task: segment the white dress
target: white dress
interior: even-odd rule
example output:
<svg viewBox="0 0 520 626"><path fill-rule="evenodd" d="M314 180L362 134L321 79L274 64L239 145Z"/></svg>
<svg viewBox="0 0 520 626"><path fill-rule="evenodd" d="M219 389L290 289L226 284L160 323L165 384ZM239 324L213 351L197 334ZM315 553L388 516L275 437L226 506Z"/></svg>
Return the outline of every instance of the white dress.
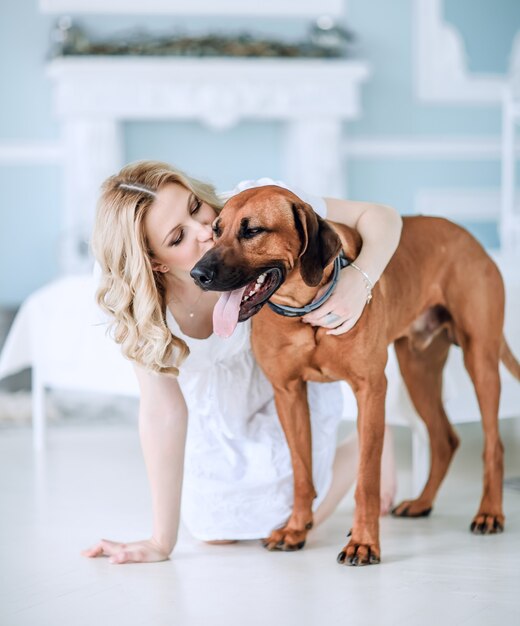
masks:
<svg viewBox="0 0 520 626"><path fill-rule="evenodd" d="M167 322L173 334L183 339L190 348L190 354L181 366L178 381L188 406L188 429L184 481L181 512L184 524L194 537L202 540L235 539L254 539L267 537L273 529L284 524L290 515L293 501L293 479L289 450L275 409L272 387L255 361L250 344L251 320L239 324L230 338L221 338L214 334L206 339L195 339L183 334L171 312L167 309ZM338 425L342 415L342 394L338 383L308 383L308 394L311 416L313 456L313 477L317 495L312 507L317 508L330 486ZM324 216L325 201L297 191L299 195ZM275 183L269 179L242 182L229 196L245 188Z"/></svg>

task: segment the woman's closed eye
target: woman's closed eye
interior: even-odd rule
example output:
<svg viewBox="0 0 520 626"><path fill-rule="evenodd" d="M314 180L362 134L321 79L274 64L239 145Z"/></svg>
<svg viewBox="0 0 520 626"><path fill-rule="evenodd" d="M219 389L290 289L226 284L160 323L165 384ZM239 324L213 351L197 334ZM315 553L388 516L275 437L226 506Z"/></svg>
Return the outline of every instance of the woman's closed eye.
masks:
<svg viewBox="0 0 520 626"><path fill-rule="evenodd" d="M196 214L202 206L202 202L199 198L195 198L193 203L190 209L190 215ZM170 241L169 246L176 246L180 244L183 238L184 234L184 230L182 228L176 237Z"/></svg>
<svg viewBox="0 0 520 626"><path fill-rule="evenodd" d="M194 202L191 208L190 213L192 215L196 213L200 208L202 204L202 202L200 199L196 198L195 198Z"/></svg>
<svg viewBox="0 0 520 626"><path fill-rule="evenodd" d="M183 229L181 229L177 236L173 239L170 241L169 246L175 246L179 245L183 238L184 233Z"/></svg>

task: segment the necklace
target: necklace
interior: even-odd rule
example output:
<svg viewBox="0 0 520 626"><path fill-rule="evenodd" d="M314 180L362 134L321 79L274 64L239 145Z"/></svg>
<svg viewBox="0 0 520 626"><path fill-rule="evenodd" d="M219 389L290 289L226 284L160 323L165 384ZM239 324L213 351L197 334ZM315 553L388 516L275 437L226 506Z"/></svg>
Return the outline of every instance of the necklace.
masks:
<svg viewBox="0 0 520 626"><path fill-rule="evenodd" d="M198 297L195 302L190 305L189 308L184 305L180 300L175 301L173 297L170 299L167 304L168 304L173 301L173 302L178 304L187 312L189 317L192 318L196 315L194 310L198 304L204 292L203 290L200 290L200 293Z"/></svg>
<svg viewBox="0 0 520 626"><path fill-rule="evenodd" d="M201 289L201 292L197 300L190 308L190 310L188 310L188 314L190 318L193 318L195 314L193 309L197 306L202 296L203 292Z"/></svg>

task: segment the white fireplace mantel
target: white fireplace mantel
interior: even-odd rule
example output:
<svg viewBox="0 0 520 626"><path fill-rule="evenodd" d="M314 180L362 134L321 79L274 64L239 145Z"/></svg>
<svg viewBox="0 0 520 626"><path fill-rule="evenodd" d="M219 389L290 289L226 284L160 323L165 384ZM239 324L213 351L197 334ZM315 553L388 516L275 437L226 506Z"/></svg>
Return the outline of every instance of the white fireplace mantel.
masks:
<svg viewBox="0 0 520 626"><path fill-rule="evenodd" d="M100 183L122 166L122 143L120 122L126 120L196 120L213 129L227 129L242 120L281 120L286 124L283 175L286 181L314 193L343 196L345 173L342 161L342 122L360 115L360 85L369 77L369 68L365 62L329 59L219 59L120 57L73 57L56 59L48 64L47 72L54 85L54 108L63 128L65 184L62 267L64 271L73 272L88 270L89 262L84 243L91 231L95 205Z"/></svg>

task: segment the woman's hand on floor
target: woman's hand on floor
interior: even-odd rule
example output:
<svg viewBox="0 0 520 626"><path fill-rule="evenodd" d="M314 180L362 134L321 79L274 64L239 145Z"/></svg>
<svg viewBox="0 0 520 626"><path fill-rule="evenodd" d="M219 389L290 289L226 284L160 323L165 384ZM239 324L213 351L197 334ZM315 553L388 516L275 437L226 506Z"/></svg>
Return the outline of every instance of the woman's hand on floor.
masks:
<svg viewBox="0 0 520 626"><path fill-rule="evenodd" d="M102 539L99 543L92 547L81 552L83 556L91 558L102 556L109 556L109 563L118 564L145 562L155 562L167 560L169 556L169 552L163 548L152 538L147 540L137 541L129 543L123 543Z"/></svg>

